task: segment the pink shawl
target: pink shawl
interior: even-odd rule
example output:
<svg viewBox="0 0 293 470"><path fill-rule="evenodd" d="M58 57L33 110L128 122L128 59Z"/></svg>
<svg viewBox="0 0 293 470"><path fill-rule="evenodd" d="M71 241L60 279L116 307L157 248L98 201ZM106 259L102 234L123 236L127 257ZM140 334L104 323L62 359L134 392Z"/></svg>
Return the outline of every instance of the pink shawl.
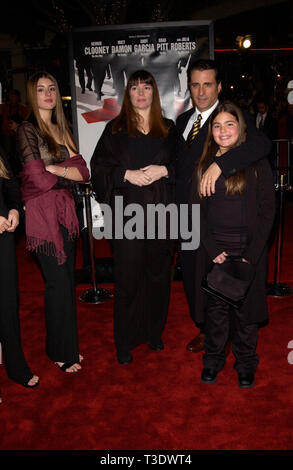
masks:
<svg viewBox="0 0 293 470"><path fill-rule="evenodd" d="M58 177L46 171L43 160L39 159L27 162L24 166L23 170L20 174L22 180L21 184L22 198L25 203L27 248L30 250L36 250L40 248L45 254L56 256L58 264L62 264L66 261L66 256L64 251L62 234L60 228L60 224L68 230L70 239L79 234L79 225L75 208L75 203L70 190L64 189L51 189L56 184ZM76 167L81 173L84 183L89 179L89 173L85 162L81 155L77 155L57 164L64 167Z"/></svg>

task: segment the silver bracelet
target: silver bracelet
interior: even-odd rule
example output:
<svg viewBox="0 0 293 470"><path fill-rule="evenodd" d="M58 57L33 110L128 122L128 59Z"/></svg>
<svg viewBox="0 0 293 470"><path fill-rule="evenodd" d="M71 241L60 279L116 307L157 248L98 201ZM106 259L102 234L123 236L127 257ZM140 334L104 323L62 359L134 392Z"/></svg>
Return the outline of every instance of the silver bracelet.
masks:
<svg viewBox="0 0 293 470"><path fill-rule="evenodd" d="M65 178L67 174L68 171L68 167L64 167L64 171L62 177Z"/></svg>

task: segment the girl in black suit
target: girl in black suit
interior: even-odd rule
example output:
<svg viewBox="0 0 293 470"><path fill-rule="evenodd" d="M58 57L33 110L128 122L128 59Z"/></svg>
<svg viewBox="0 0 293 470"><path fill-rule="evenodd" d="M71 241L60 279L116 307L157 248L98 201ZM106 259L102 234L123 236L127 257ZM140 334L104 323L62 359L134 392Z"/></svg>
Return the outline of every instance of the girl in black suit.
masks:
<svg viewBox="0 0 293 470"><path fill-rule="evenodd" d="M205 383L214 383L220 370L224 368L225 360L224 348L228 338L230 318L228 304L211 295L206 296L201 288L201 280L215 263L224 263L228 255L242 256L244 262L251 263L255 268L255 277L242 308L238 310L233 309L234 328L233 351L236 361L234 366L238 373L239 387L246 388L253 386L255 373L259 360L256 352L258 323L266 321L268 316L265 292L267 257L266 243L268 239L274 218L274 190L271 170L267 160L261 160L254 165L228 178L221 175L216 184L216 192L209 197L201 197L200 183L203 172L214 162L221 159L223 154L246 140L246 125L241 110L231 102L225 102L217 106L210 118L207 138L197 171L197 176L193 189L194 202L201 203L201 239L200 246L196 253L196 284L195 293L197 301L195 316L199 323L205 322L206 327L204 365L201 380Z"/></svg>
<svg viewBox="0 0 293 470"><path fill-rule="evenodd" d="M32 374L27 364L22 350L20 332L18 310L18 290L16 256L13 231L14 232L19 223L19 212L21 207L20 192L16 180L8 170L3 158L3 152L0 148L0 258L0 340L2 347L5 366L9 378L22 385L29 388L35 388L39 383L39 378Z"/></svg>

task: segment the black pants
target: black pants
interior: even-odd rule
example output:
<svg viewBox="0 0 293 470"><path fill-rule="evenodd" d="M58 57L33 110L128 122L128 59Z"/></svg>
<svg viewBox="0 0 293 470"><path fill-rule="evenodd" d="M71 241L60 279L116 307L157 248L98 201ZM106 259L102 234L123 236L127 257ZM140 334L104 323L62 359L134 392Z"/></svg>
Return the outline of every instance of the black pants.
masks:
<svg viewBox="0 0 293 470"><path fill-rule="evenodd" d="M189 308L190 315L193 321L195 322L194 318L195 306L194 286L195 282L195 250L179 250L179 258L181 266L183 284Z"/></svg>
<svg viewBox="0 0 293 470"><path fill-rule="evenodd" d="M8 377L18 383L27 383L33 376L29 368L25 359L21 344L21 340L18 309L18 290L17 269L14 238L13 233L4 232L0 237L0 341L2 346L4 362Z"/></svg>
<svg viewBox="0 0 293 470"><path fill-rule="evenodd" d="M164 328L168 312L171 276L170 270L171 264L173 243L167 240L138 240L113 240L115 279L114 318L114 334L115 344L118 352L128 351L140 344L150 341L156 341L160 339Z"/></svg>
<svg viewBox="0 0 293 470"><path fill-rule="evenodd" d="M75 242L68 239L68 232L61 226L64 242L64 248L67 258L64 264L58 265L56 257L44 254L39 251L37 257L41 267L45 281L45 304L46 334L46 351L50 359L55 362L79 362L76 310L74 274L75 256Z"/></svg>
<svg viewBox="0 0 293 470"><path fill-rule="evenodd" d="M249 325L245 324L245 313L239 310L234 309L224 302L214 296L210 295L208 297L207 320L205 326L205 353L203 357L204 367L211 368L219 371L225 366L225 345L228 339L230 327L230 318L233 317L234 323L234 332L232 340L232 350L236 360L234 367L238 372L243 372L254 373L257 367L259 360L256 353L258 324L252 324Z"/></svg>

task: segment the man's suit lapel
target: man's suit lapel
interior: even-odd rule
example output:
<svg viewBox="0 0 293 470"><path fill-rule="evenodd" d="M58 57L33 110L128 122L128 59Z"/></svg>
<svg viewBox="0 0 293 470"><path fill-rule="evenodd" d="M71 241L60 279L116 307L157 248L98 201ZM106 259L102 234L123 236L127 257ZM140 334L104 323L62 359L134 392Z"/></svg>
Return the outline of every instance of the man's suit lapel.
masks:
<svg viewBox="0 0 293 470"><path fill-rule="evenodd" d="M191 116L194 112L194 108L191 108L191 109L180 115L177 119L177 127L178 131L182 136L184 132L187 124Z"/></svg>

